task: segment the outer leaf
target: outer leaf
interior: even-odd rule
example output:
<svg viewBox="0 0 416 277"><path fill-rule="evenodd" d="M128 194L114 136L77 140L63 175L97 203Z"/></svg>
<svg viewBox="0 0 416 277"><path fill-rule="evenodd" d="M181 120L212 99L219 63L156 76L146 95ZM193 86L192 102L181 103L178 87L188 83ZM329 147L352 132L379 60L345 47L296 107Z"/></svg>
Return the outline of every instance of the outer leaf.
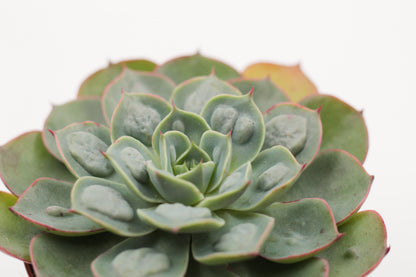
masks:
<svg viewBox="0 0 416 277"><path fill-rule="evenodd" d="M227 263L245 260L255 257L259 253L260 249L271 230L274 223L274 219L266 215L253 213L238 213L229 211L227 212L217 212L226 222L224 226L218 230L206 233L198 234L192 236L192 250L194 258L201 263L209 265L225 264Z"/></svg>
<svg viewBox="0 0 416 277"><path fill-rule="evenodd" d="M343 237L329 248L317 255L328 260L330 267L330 277L343 276L347 277L364 276L371 272L381 261L388 251L386 244L386 230L382 219L379 214L373 211L364 211L355 215L346 223L339 228L340 232L344 233Z"/></svg>
<svg viewBox="0 0 416 277"><path fill-rule="evenodd" d="M311 110L296 104L287 104L283 103L274 106L264 114L266 134L263 149L265 149L275 145L283 145L291 151L299 163L303 164L311 162L318 152L320 147L322 136L322 126L319 114L320 110Z"/></svg>
<svg viewBox="0 0 416 277"><path fill-rule="evenodd" d="M232 154L230 168L231 172L248 161L251 161L259 152L263 144L265 132L263 118L257 107L253 101L251 93L242 96L219 95L211 99L204 108L201 114L210 125L212 129L221 133L226 134L232 131Z"/></svg>
<svg viewBox="0 0 416 277"><path fill-rule="evenodd" d="M275 263L262 259L258 258L253 260L232 264L230 266L232 271L236 272L239 277L310 277L328 277L329 269L328 263L325 259L317 258L312 258L301 262L290 264L281 264Z"/></svg>
<svg viewBox="0 0 416 277"><path fill-rule="evenodd" d="M54 106L45 123L42 135L44 143L49 152L57 159L62 161L62 158L57 147L55 138L53 136L50 131L57 131L73 123L78 123L86 121L92 121L99 124L105 124L105 122L101 107L101 102L99 98L92 97L90 98L78 99L59 106Z"/></svg>
<svg viewBox="0 0 416 277"><path fill-rule="evenodd" d="M202 264L196 261L192 258L191 257L185 277L196 277L194 276L203 277L236 277L237 275L229 270L229 265L210 266Z"/></svg>
<svg viewBox="0 0 416 277"><path fill-rule="evenodd" d="M59 162L52 156L49 153L43 145L43 144L40 132L32 132L23 134L0 148L0 176L5 184L13 194L20 195L31 184L39 177L50 177L68 181L75 181L74 177L66 168L63 164Z"/></svg>
<svg viewBox="0 0 416 277"><path fill-rule="evenodd" d="M288 263L297 262L305 259L328 247L341 236L338 232L333 215L327 203L321 199L305 199L287 203L276 203L265 209L264 213L274 218L276 223L274 227L263 246L260 254L267 259L277 262Z"/></svg>
<svg viewBox="0 0 416 277"><path fill-rule="evenodd" d="M127 61L123 61L116 64L109 64L107 68L102 69L96 72L87 78L81 85L78 93L78 97L88 96L92 95L97 96L102 96L104 90L107 85L122 72L124 66L130 69L138 71L153 71L156 66L154 63L146 60L129 60Z"/></svg>
<svg viewBox="0 0 416 277"><path fill-rule="evenodd" d="M122 238L108 233L99 234L86 237L76 237L78 238L56 236L51 234L44 233L36 236L31 242L31 256L34 268L37 276L42 277L50 276L69 277L79 276L86 277L93 276L90 269L90 265L94 258L101 253L122 240Z"/></svg>
<svg viewBox="0 0 416 277"><path fill-rule="evenodd" d="M31 238L42 231L40 230L28 222L10 212L9 208L14 205L17 199L15 196L2 191L0 191L0 250L26 262L30 262L29 246Z"/></svg>
<svg viewBox="0 0 416 277"><path fill-rule="evenodd" d="M307 98L301 101L301 104L313 109L321 107L321 117L323 128L323 133L321 151L324 151L330 149L341 149L345 150L353 155L362 162L364 162L368 148L368 135L366 126L362 114L344 102L332 96L324 95L315 95Z"/></svg>
<svg viewBox="0 0 416 277"><path fill-rule="evenodd" d="M104 179L91 177L82 177L75 184L71 194L72 208L74 211L78 212L96 222L110 231L122 236L140 236L152 232L155 228L141 222L135 213L136 209L149 207L150 205L131 193L127 187Z"/></svg>
<svg viewBox="0 0 416 277"><path fill-rule="evenodd" d="M313 83L303 74L299 65L291 66L286 66L268 63L259 63L248 66L243 72L243 76L247 78L262 78L269 77L274 84L284 90L289 97L293 102L297 102L303 98L308 95L317 93L317 89Z"/></svg>
<svg viewBox="0 0 416 277"><path fill-rule="evenodd" d="M368 194L373 178L367 174L358 160L350 154L342 150L329 150L319 154L311 164L305 170L296 182L286 194L280 195L278 201L290 201L305 198L317 197L326 200L334 214L335 219L338 224L346 220L360 208Z"/></svg>
<svg viewBox="0 0 416 277"><path fill-rule="evenodd" d="M49 178L40 178L31 185L20 197L15 205L10 209L29 222L35 223L38 227L55 234L67 236L77 236L91 234L99 232L103 230L101 226L81 215L70 212L71 205L70 198L72 183L65 182Z"/></svg>
<svg viewBox="0 0 416 277"><path fill-rule="evenodd" d="M294 158L292 154L285 148L281 146L275 146L260 153L252 163L253 171L251 180L252 182L245 191L242 196L238 198L235 202L230 205L230 209L245 211L259 210L267 206L276 201L276 199L288 189L301 173L302 167Z"/></svg>
<svg viewBox="0 0 416 277"><path fill-rule="evenodd" d="M114 111L111 121L111 139L113 141L122 136L130 136L140 141L147 146L151 148L152 144L152 136L155 129L161 120L171 112L171 107L163 98L148 94L134 93L124 93L118 105Z"/></svg>
<svg viewBox="0 0 416 277"><path fill-rule="evenodd" d="M176 233L186 233L209 232L218 229L224 225L224 220L216 215L211 213L209 209L205 208L186 206L179 203L172 204L164 203L155 208L143 209L138 209L137 212L140 218L145 222L160 229Z"/></svg>
<svg viewBox="0 0 416 277"><path fill-rule="evenodd" d="M142 237L128 239L115 246L95 259L91 266L95 277L112 277L116 276L121 277L144 276L171 277L179 277L184 276L188 262L189 256L189 238L186 236L156 232L149 235Z"/></svg>
<svg viewBox="0 0 416 277"><path fill-rule="evenodd" d="M289 99L286 94L271 81L269 77L263 79L247 79L243 78L237 79L230 81L233 86L237 87L240 91L244 93L249 91L254 87L253 93L253 97L254 101L259 108L261 112L265 112L274 105L281 102L289 102Z"/></svg>
<svg viewBox="0 0 416 277"><path fill-rule="evenodd" d="M181 109L199 114L202 110L205 105L209 100L215 96L222 94L237 95L241 95L240 91L226 82L219 80L215 75L209 75L211 76L198 77L188 80L177 87L174 91L171 97L171 102L175 103L176 106Z"/></svg>
<svg viewBox="0 0 416 277"><path fill-rule="evenodd" d="M192 56L180 57L167 62L156 69L156 72L160 73L170 78L177 84L181 83L194 77L200 76L209 75L211 71L214 71L216 76L222 80L226 80L236 78L240 76L238 72L234 69L227 65L223 63L213 59L207 58L198 53Z"/></svg>
<svg viewBox="0 0 416 277"><path fill-rule="evenodd" d="M135 71L125 68L122 73L107 86L103 94L102 101L104 116L107 122L110 122L113 112L121 98L122 92L145 93L154 94L168 100L174 88L173 82L164 76L155 73L141 72Z"/></svg>

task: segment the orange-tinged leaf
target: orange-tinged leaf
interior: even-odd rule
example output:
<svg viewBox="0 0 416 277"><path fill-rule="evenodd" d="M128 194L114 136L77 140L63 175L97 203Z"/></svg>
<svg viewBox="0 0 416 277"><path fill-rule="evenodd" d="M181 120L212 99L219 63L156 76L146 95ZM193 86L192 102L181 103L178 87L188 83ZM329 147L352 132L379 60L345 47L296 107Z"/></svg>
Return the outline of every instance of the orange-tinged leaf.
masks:
<svg viewBox="0 0 416 277"><path fill-rule="evenodd" d="M244 71L242 75L247 78L262 78L269 77L273 83L283 90L289 97L293 102L297 102L307 96L311 94L317 94L317 89L313 83L305 76L301 69L299 65L291 66L286 66L268 63L257 63L247 67Z"/></svg>

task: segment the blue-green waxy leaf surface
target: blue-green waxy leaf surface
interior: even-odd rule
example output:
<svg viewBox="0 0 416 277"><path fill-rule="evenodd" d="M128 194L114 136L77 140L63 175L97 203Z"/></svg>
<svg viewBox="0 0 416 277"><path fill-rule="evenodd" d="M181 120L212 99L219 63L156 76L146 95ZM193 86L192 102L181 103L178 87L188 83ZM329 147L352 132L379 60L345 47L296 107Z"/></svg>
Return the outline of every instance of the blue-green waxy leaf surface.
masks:
<svg viewBox="0 0 416 277"><path fill-rule="evenodd" d="M180 277L185 275L189 257L189 237L182 235L175 235L167 233L155 232L146 236L128 239L120 243L96 258L91 267L96 277L167 277Z"/></svg>
<svg viewBox="0 0 416 277"><path fill-rule="evenodd" d="M176 87L171 97L171 101L179 108L187 111L192 112L199 114L208 101L215 96L222 94L241 95L240 91L226 82L219 80L215 75L209 75L211 76L193 78L187 81Z"/></svg>
<svg viewBox="0 0 416 277"><path fill-rule="evenodd" d="M192 237L192 249L193 257L202 264L212 265L223 264L250 259L257 256L264 242L272 229L274 222L273 218L262 214L252 213L241 213L229 211L225 211L216 213L226 221L225 225L219 229L208 233L194 234Z"/></svg>
<svg viewBox="0 0 416 277"><path fill-rule="evenodd" d="M75 100L62 105L54 106L53 109L46 120L42 134L42 137L45 145L49 152L57 159L62 161L61 155L56 144L56 141L53 135L50 131L55 132L73 123L78 123L88 121L92 121L99 124L105 124L101 106L101 102L99 98L92 97L90 98L84 98Z"/></svg>
<svg viewBox="0 0 416 277"><path fill-rule="evenodd" d="M317 155L313 162L306 168L299 178L285 194L279 196L278 201L291 201L306 198L310 198L314 197L324 199L329 205L338 224L346 220L360 208L368 193L373 179L363 168L360 162L349 153L342 150L328 150Z"/></svg>
<svg viewBox="0 0 416 277"><path fill-rule="evenodd" d="M110 231L121 236L141 236L151 232L156 229L142 222L135 213L137 209L150 207L151 205L130 192L132 191L124 185L100 178L90 177L81 177L74 185L71 196L72 209L96 222Z"/></svg>
<svg viewBox="0 0 416 277"><path fill-rule="evenodd" d="M138 209L137 212L140 218L145 222L160 229L176 233L188 233L209 232L218 229L224 225L225 221L213 213L208 208L202 207L196 207L188 206L178 203L171 204L165 203L154 208L144 209Z"/></svg>
<svg viewBox="0 0 416 277"><path fill-rule="evenodd" d="M174 85L171 80L159 74L153 73L133 71L125 68L121 74L107 86L103 94L102 101L104 116L107 122L110 122L114 111L118 104L122 96L122 92L139 93L147 93L156 95L168 100L174 88Z"/></svg>
<svg viewBox="0 0 416 277"><path fill-rule="evenodd" d="M283 103L274 106L264 113L265 129L266 134L264 142L263 149L267 149L276 145L281 145L289 149L296 158L299 163L303 164L311 162L318 152L321 143L322 131L322 127L319 115L319 110L311 110L296 104L290 103Z"/></svg>
<svg viewBox="0 0 416 277"><path fill-rule="evenodd" d="M70 197L73 184L66 182L49 178L40 178L29 187L20 197L15 205L11 209L12 211L28 221L34 223L39 228L58 235L71 236L76 236L87 235L102 231L103 229L100 225L83 216L70 211L71 206Z"/></svg>
<svg viewBox="0 0 416 277"><path fill-rule="evenodd" d="M31 238L42 231L30 223L12 213L9 209L11 207L16 203L17 197L6 192L0 191L0 250L21 260L28 262L30 262L29 245L30 245Z"/></svg>
<svg viewBox="0 0 416 277"><path fill-rule="evenodd" d="M265 209L264 213L275 219L275 224L271 232L265 242L260 252L261 256L270 260L283 263L291 263L303 260L330 246L340 235L337 230L335 221L331 211L328 205L324 200L316 198L310 198L297 201L284 203L275 203Z"/></svg>
<svg viewBox="0 0 416 277"><path fill-rule="evenodd" d="M57 161L47 150L43 144L40 132L29 132L18 137L0 148L0 176L4 183L14 195L19 195L25 191L37 178L44 177L50 177L72 182L76 180L74 177L61 162Z"/></svg>
<svg viewBox="0 0 416 277"><path fill-rule="evenodd" d="M226 135L231 131L232 145L232 154L230 166L230 171L234 170L243 164L253 159L259 152L262 146L264 138L264 124L262 115L253 101L251 93L241 96L220 95L211 99L204 108L201 114L210 125L212 129Z"/></svg>
<svg viewBox="0 0 416 277"><path fill-rule="evenodd" d="M107 233L105 233L84 237L65 237L44 233L38 235L31 240L31 256L36 275L40 277L73 277L77 276L88 277L93 277L90 267L92 261L100 254L120 242L124 238Z"/></svg>
<svg viewBox="0 0 416 277"><path fill-rule="evenodd" d="M202 264L197 261L194 260L191 256L190 259L187 271L185 277L196 277L194 276L203 277L237 277L240 275L237 275L230 270L228 265L216 265L218 266L206 265Z"/></svg>

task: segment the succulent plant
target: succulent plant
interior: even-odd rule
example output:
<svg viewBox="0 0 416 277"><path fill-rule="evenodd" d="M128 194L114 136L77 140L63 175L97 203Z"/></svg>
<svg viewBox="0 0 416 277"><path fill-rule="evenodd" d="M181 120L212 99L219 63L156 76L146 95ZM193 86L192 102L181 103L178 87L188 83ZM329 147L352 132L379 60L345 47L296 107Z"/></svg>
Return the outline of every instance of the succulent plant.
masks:
<svg viewBox="0 0 416 277"><path fill-rule="evenodd" d="M334 97L315 93L316 89L297 67L287 67L270 64L254 64L241 74L224 63L197 54L192 56L177 58L159 66L145 60L132 60L110 65L89 77L81 86L76 100L53 108L42 131L26 133L0 148L0 170L3 181L12 193L0 192L0 247L6 252L24 261L29 269L33 265L35 276L141 276L309 276L362 276L370 272L387 253L386 232L382 218L374 211L358 211L368 194L373 178L361 167L367 152L367 132L361 113Z"/></svg>

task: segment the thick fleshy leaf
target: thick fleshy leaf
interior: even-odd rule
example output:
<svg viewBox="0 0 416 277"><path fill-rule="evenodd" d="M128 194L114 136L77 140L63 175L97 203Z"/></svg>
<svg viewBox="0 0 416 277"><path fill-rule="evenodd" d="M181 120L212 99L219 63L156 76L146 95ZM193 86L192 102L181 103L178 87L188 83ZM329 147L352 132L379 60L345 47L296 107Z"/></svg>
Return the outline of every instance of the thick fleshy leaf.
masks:
<svg viewBox="0 0 416 277"><path fill-rule="evenodd" d="M57 147L55 138L50 131L57 131L73 123L78 123L86 121L92 121L101 124L105 124L103 113L101 107L101 102L99 98L92 97L88 98L78 99L59 106L54 106L45 123L42 135L44 143L49 152L57 159L62 161L62 158Z"/></svg>
<svg viewBox="0 0 416 277"><path fill-rule="evenodd" d="M239 276L229 270L229 266L227 265L217 265L219 266L205 265L195 261L191 256L190 259L187 271L185 277L235 277Z"/></svg>
<svg viewBox="0 0 416 277"><path fill-rule="evenodd" d="M10 210L14 212L26 220L35 224L40 228L48 232L60 235L69 236L76 236L92 234L104 230L101 226L83 216L70 211L71 205L70 197L73 184L66 182L49 178L40 178L31 185L19 198L17 202Z"/></svg>
<svg viewBox="0 0 416 277"><path fill-rule="evenodd" d="M211 232L192 235L192 252L195 259L203 264L212 265L223 264L250 259L257 256L263 244L270 232L274 223L274 219L266 215L254 213L241 213L229 211L224 211L217 214L224 219L226 223L222 228Z"/></svg>
<svg viewBox="0 0 416 277"><path fill-rule="evenodd" d="M122 97L118 105L114 111L111 123L111 139L113 141L122 136L130 136L140 141L148 147L152 148L152 136L155 129L162 119L171 112L171 106L162 98L154 95L138 93L123 93Z"/></svg>
<svg viewBox="0 0 416 277"><path fill-rule="evenodd" d="M215 96L222 94L241 95L240 91L234 87L227 83L219 79L213 75L209 75L211 76L198 77L188 80L177 87L174 91L171 97L171 101L179 108L187 111L192 112L199 114L208 101Z"/></svg>
<svg viewBox="0 0 416 277"><path fill-rule="evenodd" d="M232 154L230 168L231 172L243 164L253 159L259 152L263 144L265 133L263 118L259 110L252 99L252 94L251 93L241 96L220 95L211 99L204 108L201 114L210 125L212 129L226 135L231 131L232 145Z"/></svg>
<svg viewBox="0 0 416 277"><path fill-rule="evenodd" d="M97 124L93 122L85 122L83 123L74 123L54 133L60 153L63 158L65 163L70 171L77 177L90 176L104 177L115 180L119 180L120 176L115 171L111 164L103 154L111 143L110 134L108 128Z"/></svg>
<svg viewBox="0 0 416 277"><path fill-rule="evenodd" d="M188 137L181 132L177 131L168 131L168 132L160 134L159 139L159 147L158 151L160 159L160 168L176 175L178 174L175 169L175 163L178 158L188 151L192 144ZM183 166L187 169L186 165Z"/></svg>
<svg viewBox="0 0 416 277"><path fill-rule="evenodd" d="M122 92L141 93L147 93L157 95L167 100L168 100L174 88L174 85L172 81L164 76L154 73L133 71L127 68L124 68L123 72L106 87L102 99L102 105L105 119L110 122L112 115L122 96Z"/></svg>
<svg viewBox="0 0 416 277"><path fill-rule="evenodd" d="M71 196L72 206L73 210L89 218L114 233L123 236L140 236L152 232L154 228L142 222L136 214L136 210L142 208L148 208L150 204L142 200L131 192L126 186L109 181L101 178L89 177L81 177L74 185Z"/></svg>
<svg viewBox="0 0 416 277"><path fill-rule="evenodd" d="M259 108L261 112L265 112L274 105L281 102L289 102L289 99L286 94L271 81L270 78L260 79L251 79L239 78L241 79L232 80L231 84L236 87L242 92L245 93L253 89L253 97L254 101Z"/></svg>
<svg viewBox="0 0 416 277"><path fill-rule="evenodd" d="M312 109L315 109L321 107L321 118L323 129L323 133L322 142L320 150L323 151L330 149L342 149L350 153L362 162L364 162L368 148L368 135L366 126L361 112L359 112L341 100L332 96L326 95L314 95L316 96L311 96L301 101L301 104Z"/></svg>
<svg viewBox="0 0 416 277"><path fill-rule="evenodd" d="M328 205L324 200L316 198L314 199L310 198L286 203L275 203L264 210L264 214L268 215L274 218L276 223L264 244L260 254L265 258L276 262L287 263L297 262L306 259L328 247L342 235L338 233L336 224L332 213Z"/></svg>
<svg viewBox="0 0 416 277"><path fill-rule="evenodd" d="M276 145L283 145L291 151L299 163L303 164L311 162L318 152L320 147L322 135L322 126L319 115L319 110L311 110L296 104L279 104L268 110L264 115L265 127L265 132L266 132L263 149L266 149Z"/></svg>
<svg viewBox="0 0 416 277"><path fill-rule="evenodd" d="M196 203L203 199L203 195L202 194L195 185L190 182L176 177L172 174L166 171L158 169L150 162L148 162L147 166L149 177L154 186L161 196L168 202L174 203L178 202L187 205L191 205Z"/></svg>
<svg viewBox="0 0 416 277"><path fill-rule="evenodd" d="M312 277L328 277L329 269L328 263L325 259L317 258L311 258L307 260L301 262L290 264L280 264L268 261L264 259L258 258L253 260L232 264L230 266L230 270L236 273L240 277Z"/></svg>
<svg viewBox="0 0 416 277"><path fill-rule="evenodd" d="M174 106L172 112L166 117L162 121L158 126L155 131L153 137L153 148L157 154L159 150L160 135L169 131L178 131L186 135L194 144L199 145L202 136L205 131L210 130L210 128L206 121L201 117L199 115L181 110Z"/></svg>
<svg viewBox="0 0 416 277"><path fill-rule="evenodd" d="M176 233L186 233L209 232L221 228L225 223L223 219L214 214L207 208L185 206L179 203L170 204L165 202L157 207L146 209L138 209L137 212L140 218L145 222L160 229Z"/></svg>
<svg viewBox="0 0 416 277"><path fill-rule="evenodd" d="M239 73L234 69L227 65L219 61L209 58L203 56L198 53L191 56L181 57L171 60L157 68L156 72L160 73L170 78L177 84L181 83L194 77L201 76L205 76L210 74L210 72L214 71L217 77L223 80L227 80L239 77Z"/></svg>
<svg viewBox="0 0 416 277"><path fill-rule="evenodd" d="M306 96L312 94L317 94L317 89L313 83L305 76L301 69L299 65L291 66L286 66L268 63L257 63L247 67L244 71L242 75L247 78L264 78L269 77L273 83L284 91L289 97L293 102L297 102Z"/></svg>
<svg viewBox="0 0 416 277"><path fill-rule="evenodd" d="M198 189L201 193L205 193L206 190L209 184L215 169L215 163L211 161L207 161L209 162L201 162L189 170L189 171L176 175L180 179L188 181L194 184ZM182 163L183 166L186 163Z"/></svg>
<svg viewBox="0 0 416 277"><path fill-rule="evenodd" d="M251 167L250 163L247 163L231 174L224 179L219 188L211 193L207 194L203 200L196 206L201 207L207 207L212 211L220 209L227 207L242 195L250 182L251 176Z"/></svg>
<svg viewBox="0 0 416 277"><path fill-rule="evenodd" d="M285 148L281 146L276 146L261 152L252 163L253 172L252 173L252 182L245 191L235 202L231 204L229 208L237 210L246 211L259 210L267 206L276 201L280 195L289 189L292 184L301 173L302 167L295 159L291 153Z"/></svg>
<svg viewBox="0 0 416 277"><path fill-rule="evenodd" d="M30 245L31 238L42 231L30 223L10 212L9 208L14 205L17 199L15 196L2 191L0 191L0 250L10 255L27 262L30 262L29 245Z"/></svg>
<svg viewBox="0 0 416 277"><path fill-rule="evenodd" d="M359 209L367 196L369 190L373 179L372 176L368 175L358 160L350 154L342 150L328 150L317 155L313 162L308 166L288 192L279 196L278 201L291 201L306 198L310 198L314 197L326 200L330 207L338 224L346 220Z"/></svg>
<svg viewBox="0 0 416 277"><path fill-rule="evenodd" d="M139 141L131 137L121 137L109 147L105 155L110 161L115 169L124 180L127 186L140 197L148 202L155 203L165 202L163 199L150 182L146 163L150 160L156 163L156 159L146 146Z"/></svg>
<svg viewBox="0 0 416 277"><path fill-rule="evenodd" d="M31 243L31 256L36 275L40 277L46 276L73 277L77 276L88 277L93 277L90 267L91 262L101 253L105 251L121 241L123 238L109 233L105 233L84 237L65 237L45 233L35 236Z"/></svg>
<svg viewBox="0 0 416 277"><path fill-rule="evenodd" d="M5 184L13 194L18 195L22 194L38 177L49 177L69 181L75 181L74 177L63 164L56 160L46 149L43 144L40 132L29 132L18 137L0 148L0 176Z"/></svg>
<svg viewBox="0 0 416 277"><path fill-rule="evenodd" d="M200 147L210 156L212 161L215 163L216 167L209 186L209 192L216 190L220 185L224 177L228 172L231 160L232 146L231 133L224 135L218 132L209 130L204 133L201 139Z"/></svg>
<svg viewBox="0 0 416 277"><path fill-rule="evenodd" d="M93 262L91 267L95 277L144 277L148 276L167 277L179 277L184 276L188 264L189 254L189 237L182 235L176 235L158 232L142 237L128 239L120 243L96 258Z"/></svg>
<svg viewBox="0 0 416 277"><path fill-rule="evenodd" d="M78 92L78 97L91 96L102 96L104 90L108 84L122 72L124 66L130 69L138 71L153 71L157 65L152 62L145 60L129 60L127 61L123 61L116 64L109 64L107 68L102 69L96 72L87 78L81 85Z"/></svg>
<svg viewBox="0 0 416 277"><path fill-rule="evenodd" d="M341 276L346 277L365 276L375 268L381 261L388 251L386 243L386 231L384 223L379 214L373 211L364 211L355 215L346 223L339 227L339 231L345 235L330 247L317 255L328 260L330 268L329 276L334 277Z"/></svg>

